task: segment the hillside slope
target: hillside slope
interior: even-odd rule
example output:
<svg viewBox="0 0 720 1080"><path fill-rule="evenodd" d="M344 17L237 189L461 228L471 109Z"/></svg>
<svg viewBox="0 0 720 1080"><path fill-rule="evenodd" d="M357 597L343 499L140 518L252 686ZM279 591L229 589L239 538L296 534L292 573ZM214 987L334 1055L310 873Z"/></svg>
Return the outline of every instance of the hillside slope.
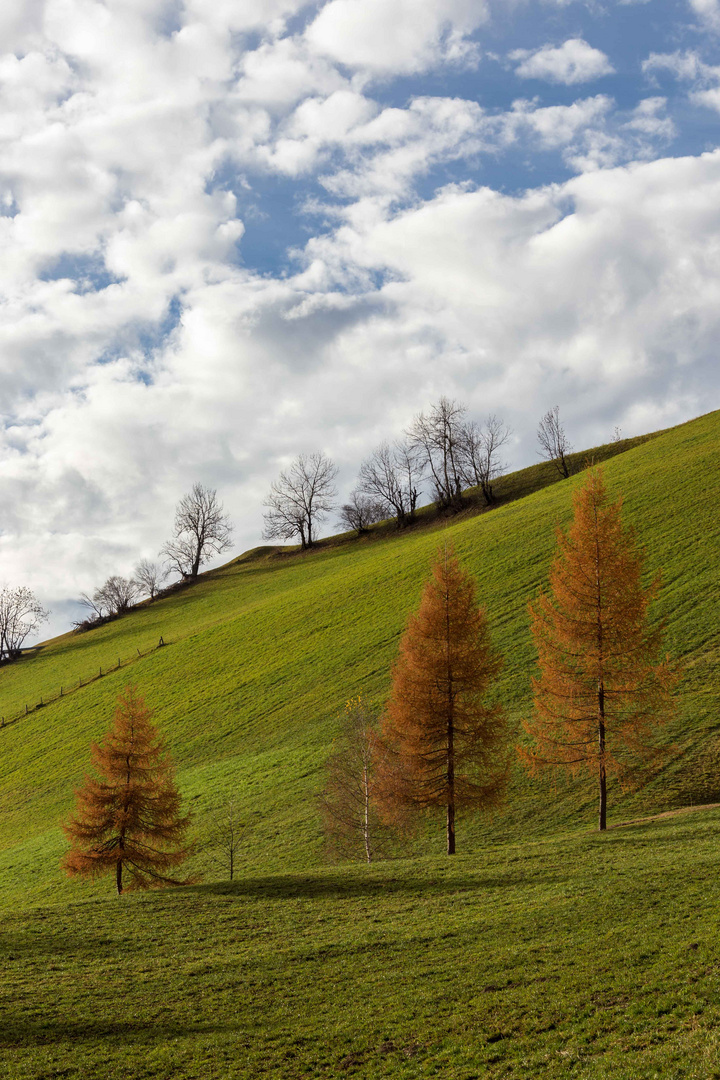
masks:
<svg viewBox="0 0 720 1080"><path fill-rule="evenodd" d="M464 564L476 574L496 645L507 657L499 691L515 723L526 713L533 654L528 630L527 601L544 581L554 545L554 526L569 519L574 476L482 514L448 520L403 534L325 547L309 554L244 556L209 574L196 585L87 634L60 638L0 672L0 715L11 717L64 688L64 697L0 729L0 904L27 903L93 895L101 886L65 882L56 867L64 845L58 822L72 807L72 792L87 766L89 743L107 728L117 693L131 678L145 694L172 748L183 790L196 813L199 833L207 814L232 795L248 823L245 864L256 872L311 867L323 860L315 801L339 712L346 698L362 693L379 705L387 692L390 668L408 612L415 607L437 544L452 540ZM680 715L665 737L675 746L667 764L641 793L610 792L610 818L720 798L720 731L715 704L719 685L718 602L720 413L712 413L639 444L606 462L609 491L625 495L625 514L646 549L648 575L662 566L665 585L655 612L668 620L667 649L687 662ZM531 781L518 769L506 811L492 820L460 821L457 848L464 854L489 841L592 827L595 795L586 785ZM416 850L430 854L442 851L442 829L434 828L416 842ZM134 662L68 693L72 687L133 656Z"/></svg>

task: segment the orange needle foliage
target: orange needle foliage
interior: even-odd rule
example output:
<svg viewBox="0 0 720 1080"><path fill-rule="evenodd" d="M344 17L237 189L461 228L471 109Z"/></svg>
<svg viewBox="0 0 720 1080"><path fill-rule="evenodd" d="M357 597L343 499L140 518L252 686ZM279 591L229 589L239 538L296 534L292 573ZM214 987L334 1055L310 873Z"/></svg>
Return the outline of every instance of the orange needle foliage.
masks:
<svg viewBox="0 0 720 1080"><path fill-rule="evenodd" d="M387 817L411 809L442 808L446 811L448 855L455 853L455 817L457 808L482 809L497 806L505 790L508 775L507 726L500 704L486 705L484 700L503 663L491 647L485 615L477 605L474 579L461 568L453 551L439 553L418 610L409 620L394 669L391 693L383 721L379 767L379 799Z"/></svg>
<svg viewBox="0 0 720 1080"><path fill-rule="evenodd" d="M150 722L151 713L142 697L133 686L128 686L118 699L113 725L102 742L91 745L91 760L98 777L88 776L76 792L77 812L63 827L71 846L61 863L67 874L92 877L115 871L118 895L125 889L140 889L185 883L167 876L167 871L183 862L190 853L190 848L181 844L191 816L180 816L180 795L175 785L171 761L155 727ZM131 883L126 887L122 879L125 870Z"/></svg>
<svg viewBox="0 0 720 1080"><path fill-rule="evenodd" d="M623 778L632 768L660 752L652 743L653 729L673 714L672 690L678 678L667 660L659 661L662 627L648 627L648 609L659 588L659 575L644 589L641 582L642 561L631 530L624 528L621 519L622 499L609 503L601 468L590 470L585 484L574 493L574 519L567 533L557 529L558 550L550 571L550 594L541 593L529 606L534 641L538 654L539 675L534 679L534 718L523 725L535 744L531 749L520 748L520 756L532 770L551 765L565 766L573 773L585 771L597 779L599 790L599 830L606 829L607 777Z"/></svg>

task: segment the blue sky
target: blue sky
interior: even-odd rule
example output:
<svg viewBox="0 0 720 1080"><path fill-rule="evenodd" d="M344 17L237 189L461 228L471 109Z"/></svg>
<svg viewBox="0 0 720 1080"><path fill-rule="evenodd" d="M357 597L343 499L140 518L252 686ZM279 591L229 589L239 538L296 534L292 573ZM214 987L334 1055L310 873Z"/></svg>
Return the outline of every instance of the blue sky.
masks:
<svg viewBox="0 0 720 1080"><path fill-rule="evenodd" d="M718 405L720 169L720 1L648 0L643 3L513 0L215 0L6 0L0 14L0 221L4 253L0 275L0 582L30 585L55 612L52 631L65 626L75 595L157 553L170 530L175 502L197 479L217 488L236 523L237 551L258 543L268 484L297 454L323 450L339 464L341 497L348 495L363 457L444 393L465 403L472 418L499 413L514 431L507 464L518 467L535 459L537 418L557 402L577 448L677 422Z"/></svg>

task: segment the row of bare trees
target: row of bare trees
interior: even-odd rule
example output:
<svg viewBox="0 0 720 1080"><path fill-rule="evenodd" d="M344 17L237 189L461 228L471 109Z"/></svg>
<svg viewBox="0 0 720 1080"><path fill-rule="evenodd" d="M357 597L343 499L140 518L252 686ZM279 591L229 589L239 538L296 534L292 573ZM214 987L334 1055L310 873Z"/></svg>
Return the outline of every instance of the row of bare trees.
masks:
<svg viewBox="0 0 720 1080"><path fill-rule="evenodd" d="M357 482L347 503L340 507L340 524L361 534L380 520L393 519L400 529L413 521L423 487L428 485L438 509L454 511L463 506L463 489L479 486L487 506L494 502L493 483L504 467L500 454L512 432L496 415L489 415L483 425L467 420L467 407L443 396L428 411L418 414L400 440L382 443L362 462ZM286 540L299 538L302 550L311 547L315 539L318 524L336 509L337 489L335 485L338 469L324 453L301 455L273 482L266 502L264 538Z"/></svg>
<svg viewBox="0 0 720 1080"><path fill-rule="evenodd" d="M400 439L393 442L383 441L361 464L357 482L346 503L337 508L336 467L324 453L301 455L272 484L266 502L264 540L298 540L303 551L314 544L318 526L332 511L339 509L339 526L362 534L379 521L393 519L399 529L414 521L422 489L428 490L439 511L455 512L463 508L466 488L479 488L486 506L495 503L494 482L506 467L501 452L513 433L497 415L489 414L482 425L467 419L467 406L444 396L426 412L419 413ZM572 449L560 420L558 405L543 415L537 431L542 457L554 463L562 477L569 476L568 455Z"/></svg>
<svg viewBox="0 0 720 1080"><path fill-rule="evenodd" d="M377 508L380 518L394 518L399 529L413 521L422 489L427 485L439 510L459 510L463 504L463 489L479 486L487 506L494 501L493 482L505 467L500 455L512 432L496 415L489 415L482 425L467 420L467 407L443 396L428 411L418 414L401 439L391 444L384 442L362 463L356 487L351 496L350 507L355 508L364 499ZM350 524L347 508L343 507L344 524Z"/></svg>
<svg viewBox="0 0 720 1080"><path fill-rule="evenodd" d="M512 432L496 415L489 415L482 426L467 420L467 407L444 396L426 412L418 414L400 440L381 443L361 464L358 480L347 502L339 508L340 526L362 533L381 520L394 519L399 529L413 522L422 488L427 484L440 511L457 511L463 506L463 489L478 487L487 506L494 502L493 483L505 467L500 455ZM160 562L142 558L130 578L112 574L91 593L83 593L79 599L88 614L75 624L75 629L87 629L123 614L143 597L155 600L172 573L184 581L195 581L202 565L231 546L232 524L214 490L198 482L177 504L173 533L159 553ZM311 547L317 538L317 526L337 507L336 466L323 453L301 455L273 483L266 503L264 539L300 540L302 550ZM30 590L24 587L0 589L0 662L17 657L26 638L49 617ZM556 406L544 415L537 430L543 456L554 463L562 476L569 476L567 457L570 447Z"/></svg>
<svg viewBox="0 0 720 1080"><path fill-rule="evenodd" d="M144 558L137 564L131 578L113 575L91 593L83 593L79 600L88 613L85 619L75 623L76 629L88 629L123 614L142 598L156 599L168 578L174 573L184 582L197 579L200 567L214 555L222 552L230 546L232 534L232 524L217 496L217 491L196 482L190 492L183 496L176 508L173 534L160 551L159 556L164 561L154 561Z"/></svg>

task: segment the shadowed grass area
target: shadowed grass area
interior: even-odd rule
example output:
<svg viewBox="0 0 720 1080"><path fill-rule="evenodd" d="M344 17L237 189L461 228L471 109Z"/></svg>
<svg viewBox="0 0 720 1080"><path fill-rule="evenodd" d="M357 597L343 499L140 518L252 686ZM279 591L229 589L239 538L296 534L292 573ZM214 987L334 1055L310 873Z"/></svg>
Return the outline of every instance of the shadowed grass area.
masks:
<svg viewBox="0 0 720 1080"><path fill-rule="evenodd" d="M205 575L195 584L89 633L59 638L0 671L0 715L9 716L135 654L135 661L0 729L0 906L61 901L98 894L100 886L69 883L56 868L64 845L58 823L72 808L72 792L87 767L90 741L107 730L117 693L131 677L147 697L176 760L181 787L194 811L200 836L208 813L232 795L248 824L241 873L296 871L320 866L324 858L315 799L344 700L360 693L379 705L388 691L390 669L407 615L415 607L437 546L449 540L476 577L495 643L507 658L498 691L517 727L528 709L533 656L526 603L546 578L557 523L568 522L576 477L553 483L552 466L543 463L497 483L500 505L488 512L468 512L399 533L388 529L361 541L325 542L315 552L289 554L261 548ZM625 514L647 551L647 574L662 566L665 585L655 616L668 619L667 648L687 663L679 717L664 736L672 749L667 762L641 793L610 791L610 820L720 798L720 728L715 705L718 688L717 581L720 415L712 414L650 438L587 452L597 460L605 456L609 491L625 495ZM506 809L491 819L460 819L457 850L470 854L486 850L487 844L541 837L552 831L584 828L594 821L595 793L592 784L531 781L518 768ZM425 857L443 851L443 830L432 823L410 846L407 853ZM168 645L154 650L161 636Z"/></svg>
<svg viewBox="0 0 720 1080"><path fill-rule="evenodd" d="M113 898L108 884L105 898L4 915L0 947L0 1059L3 1077L164 1078L407 1078L439 1076L453 1080L542 1077L705 1080L720 1075L718 976L717 840L720 812L712 810L618 830L491 846L451 860L431 857L285 874L247 873L240 881Z"/></svg>

